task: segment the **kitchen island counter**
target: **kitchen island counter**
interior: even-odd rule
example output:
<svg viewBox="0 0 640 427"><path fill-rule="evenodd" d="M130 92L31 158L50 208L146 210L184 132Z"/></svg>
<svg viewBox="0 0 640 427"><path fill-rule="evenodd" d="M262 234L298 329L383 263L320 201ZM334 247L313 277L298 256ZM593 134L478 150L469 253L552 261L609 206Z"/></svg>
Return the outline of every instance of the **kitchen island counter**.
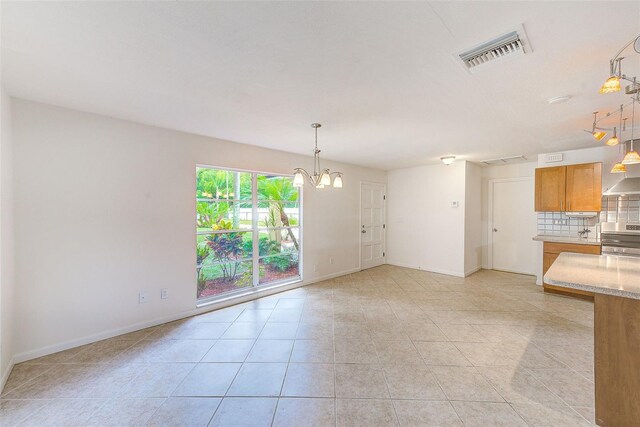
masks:
<svg viewBox="0 0 640 427"><path fill-rule="evenodd" d="M633 257L606 255L593 255L570 253L561 253L544 276L545 283L566 288L584 290L598 294L604 294L636 299L640 299L640 257Z"/></svg>
<svg viewBox="0 0 640 427"><path fill-rule="evenodd" d="M545 282L564 288L585 290L594 293L594 344L595 366L595 419L598 426L626 426L637 425L640 418L640 258L606 255L593 255L569 253L561 253L544 276Z"/></svg>

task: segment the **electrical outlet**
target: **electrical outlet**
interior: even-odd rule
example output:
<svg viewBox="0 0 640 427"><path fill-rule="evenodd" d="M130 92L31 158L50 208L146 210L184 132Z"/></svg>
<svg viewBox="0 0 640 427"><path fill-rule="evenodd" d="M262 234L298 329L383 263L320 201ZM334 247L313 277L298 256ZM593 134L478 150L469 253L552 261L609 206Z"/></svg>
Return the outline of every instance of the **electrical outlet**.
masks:
<svg viewBox="0 0 640 427"><path fill-rule="evenodd" d="M161 299L167 299L169 296L169 292L167 288L163 288L162 290L161 288L161 293L160 295Z"/></svg>
<svg viewBox="0 0 640 427"><path fill-rule="evenodd" d="M459 201L454 201L451 203L451 207L454 208L458 208L459 206Z"/></svg>
<svg viewBox="0 0 640 427"><path fill-rule="evenodd" d="M318 270L318 264L314 264L314 272L317 272Z"/></svg>
<svg viewBox="0 0 640 427"><path fill-rule="evenodd" d="M139 295L139 304L141 304L149 302L149 297L147 292L140 292Z"/></svg>
<svg viewBox="0 0 640 427"><path fill-rule="evenodd" d="M331 257L329 259L329 264L333 264L334 263L334 259L335 258Z"/></svg>

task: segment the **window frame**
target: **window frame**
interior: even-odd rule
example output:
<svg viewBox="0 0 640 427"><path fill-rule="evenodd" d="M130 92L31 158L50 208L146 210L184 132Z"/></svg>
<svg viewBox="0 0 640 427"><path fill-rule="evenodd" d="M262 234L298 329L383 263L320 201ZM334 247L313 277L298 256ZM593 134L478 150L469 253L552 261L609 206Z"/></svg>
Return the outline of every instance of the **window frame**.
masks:
<svg viewBox="0 0 640 427"><path fill-rule="evenodd" d="M259 225L258 207L260 203L282 201L268 199L258 200L258 176L262 175L289 178L293 179L293 174L289 174L237 168L214 166L206 164L198 163L194 166L196 176L194 192L197 193L197 171L201 168L251 174L251 199L241 199L195 198L195 241L197 246L198 236L236 232L251 232L253 249L251 257L240 261L247 262L252 261L252 285L235 290L224 292L210 297L198 298L196 291L196 308L222 301L268 290L278 287L302 282L304 277L303 266L303 246L304 242L303 231L303 187L297 187L298 193L298 224L294 226L263 227ZM260 232L287 229L298 229L298 276L260 284L260 261L271 256L275 256L279 254L260 256L259 249L259 236ZM215 230L199 231L197 224L197 207L199 202L239 202L252 203L252 220L250 229ZM198 277L196 269L196 290Z"/></svg>

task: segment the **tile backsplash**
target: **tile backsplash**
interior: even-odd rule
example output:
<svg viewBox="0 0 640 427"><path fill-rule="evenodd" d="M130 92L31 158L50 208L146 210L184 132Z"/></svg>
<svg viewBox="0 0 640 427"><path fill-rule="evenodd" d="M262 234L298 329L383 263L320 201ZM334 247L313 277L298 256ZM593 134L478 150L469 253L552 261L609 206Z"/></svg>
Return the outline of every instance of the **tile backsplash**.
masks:
<svg viewBox="0 0 640 427"><path fill-rule="evenodd" d="M537 213L537 226L538 234L543 235L550 235L562 237L579 237L578 233L586 228L591 230L587 237L599 239L599 222L624 222L636 224L640 224L640 195L633 195L629 196L603 196L602 203L602 210L598 216L589 218L572 218L561 212L541 212Z"/></svg>
<svg viewBox="0 0 640 427"><path fill-rule="evenodd" d="M637 224L640 223L640 195L632 195L628 196L603 196L602 205L602 210L600 214L600 222L624 222Z"/></svg>
<svg viewBox="0 0 640 427"><path fill-rule="evenodd" d="M596 226L599 220L597 216L586 218L582 218L568 217L565 213L559 212L539 212L537 215L537 226L538 234L543 235L550 235L562 237L579 237L578 233L585 229L589 229L588 238L599 238Z"/></svg>

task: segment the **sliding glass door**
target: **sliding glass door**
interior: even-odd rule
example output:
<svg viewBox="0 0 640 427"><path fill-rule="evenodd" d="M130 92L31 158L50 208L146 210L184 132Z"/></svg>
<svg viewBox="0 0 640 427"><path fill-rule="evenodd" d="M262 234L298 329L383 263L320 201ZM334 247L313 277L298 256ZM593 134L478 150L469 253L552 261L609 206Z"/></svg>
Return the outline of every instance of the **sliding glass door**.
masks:
<svg viewBox="0 0 640 427"><path fill-rule="evenodd" d="M199 166L196 169L196 245L197 300L210 299L260 286L287 283L301 279L300 268L301 234L300 230L301 214L299 189L293 186L293 177Z"/></svg>

